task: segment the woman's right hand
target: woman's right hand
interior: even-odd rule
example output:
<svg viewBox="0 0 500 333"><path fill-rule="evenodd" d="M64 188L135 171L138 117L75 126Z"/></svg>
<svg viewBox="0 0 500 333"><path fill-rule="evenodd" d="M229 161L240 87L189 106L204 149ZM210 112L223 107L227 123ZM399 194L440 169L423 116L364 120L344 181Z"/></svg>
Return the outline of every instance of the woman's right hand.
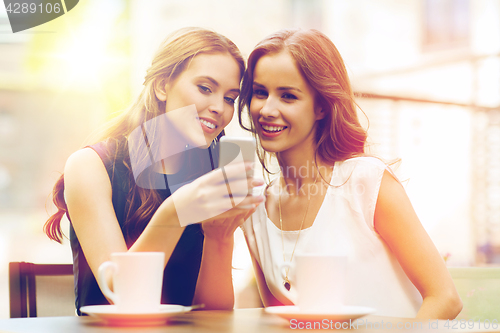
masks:
<svg viewBox="0 0 500 333"><path fill-rule="evenodd" d="M248 194L252 192L253 187L263 185L264 181L247 176L247 171L252 168L252 164L247 164L239 163L216 169L207 174L180 188L172 195L174 206L181 226L205 221L224 213L223 217L228 218L242 213L242 210L249 210L255 208L258 204L264 200L264 196L253 196Z"/></svg>

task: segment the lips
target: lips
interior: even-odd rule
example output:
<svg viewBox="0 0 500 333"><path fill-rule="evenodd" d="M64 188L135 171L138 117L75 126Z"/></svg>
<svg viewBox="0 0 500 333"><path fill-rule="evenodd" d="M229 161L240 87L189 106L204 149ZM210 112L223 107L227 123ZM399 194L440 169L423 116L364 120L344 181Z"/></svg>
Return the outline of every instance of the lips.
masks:
<svg viewBox="0 0 500 333"><path fill-rule="evenodd" d="M269 123L260 123L262 131L263 136L270 137L275 137L281 134L283 130L284 130L288 127L286 126Z"/></svg>
<svg viewBox="0 0 500 333"><path fill-rule="evenodd" d="M267 132L277 132L281 131L287 127L285 126L274 126L262 125L262 128Z"/></svg>
<svg viewBox="0 0 500 333"><path fill-rule="evenodd" d="M203 118L198 118L202 126L202 128L205 132L209 133L213 133L218 127L217 122L211 119Z"/></svg>

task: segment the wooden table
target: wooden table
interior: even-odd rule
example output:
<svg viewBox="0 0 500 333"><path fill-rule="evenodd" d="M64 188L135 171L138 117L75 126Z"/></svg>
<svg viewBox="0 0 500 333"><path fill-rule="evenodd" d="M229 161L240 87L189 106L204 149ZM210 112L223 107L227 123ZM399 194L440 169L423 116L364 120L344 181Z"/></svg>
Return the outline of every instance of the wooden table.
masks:
<svg viewBox="0 0 500 333"><path fill-rule="evenodd" d="M232 311L194 311L174 317L166 325L153 327L115 327L107 326L99 320L89 317L49 317L8 319L0 320L0 332L61 333L111 333L115 332L146 333L164 332L169 333L223 333L230 332L274 333L300 331L315 332L325 331L328 327L329 331L347 331L347 323L343 328L339 326L335 329L334 323L319 322L316 326L318 330L306 329L306 323L291 323L284 319L265 313L263 309L239 309ZM460 329L459 323L452 329L453 323L445 321L417 321L413 319L373 316L362 317L359 322L351 323L350 331L362 333L369 332L432 332L436 333L447 332L500 332L500 328L485 330L483 323L477 323L473 329Z"/></svg>

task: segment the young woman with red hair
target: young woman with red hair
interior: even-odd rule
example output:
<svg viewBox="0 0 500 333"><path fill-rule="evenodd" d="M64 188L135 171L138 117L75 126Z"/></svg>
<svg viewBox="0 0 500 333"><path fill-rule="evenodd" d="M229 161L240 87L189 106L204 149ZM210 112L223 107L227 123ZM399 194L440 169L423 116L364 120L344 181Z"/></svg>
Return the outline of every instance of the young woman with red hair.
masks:
<svg viewBox="0 0 500 333"><path fill-rule="evenodd" d="M265 306L295 304L297 300L296 286L292 274L282 277L280 267L285 263L293 262L295 253L324 253L348 256L346 296L345 304L373 307L378 315L426 318L453 318L461 311L461 302L443 260L419 220L402 185L387 166L379 159L365 155L366 132L359 123L353 94L345 66L339 52L328 37L316 30L282 30L262 40L250 54L242 85L239 113L241 126L254 133L260 144L258 155L265 169L269 171L268 156L275 157L281 171L265 190L266 200L243 226L253 261L258 285ZM243 112L251 119L249 127L245 127Z"/></svg>

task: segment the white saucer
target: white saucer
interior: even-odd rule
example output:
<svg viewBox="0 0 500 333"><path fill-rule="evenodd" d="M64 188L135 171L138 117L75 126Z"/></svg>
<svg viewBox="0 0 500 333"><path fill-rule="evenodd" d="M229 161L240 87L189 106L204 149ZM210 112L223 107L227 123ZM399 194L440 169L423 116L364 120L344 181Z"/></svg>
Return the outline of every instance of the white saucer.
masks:
<svg viewBox="0 0 500 333"><path fill-rule="evenodd" d="M301 311L297 306L274 306L272 307L266 307L265 310L268 313L277 315L290 321L290 320L294 319L298 321L321 321L325 319L334 322L343 322L355 319L369 314L375 312L375 309L367 307L357 306L344 306L340 309L336 311L312 312Z"/></svg>
<svg viewBox="0 0 500 333"><path fill-rule="evenodd" d="M157 312L131 313L118 312L116 305L104 305L84 306L80 308L80 311L94 317L101 319L114 326L152 326L165 324L169 317L184 313L189 311L193 308L180 305L166 304L162 304Z"/></svg>

